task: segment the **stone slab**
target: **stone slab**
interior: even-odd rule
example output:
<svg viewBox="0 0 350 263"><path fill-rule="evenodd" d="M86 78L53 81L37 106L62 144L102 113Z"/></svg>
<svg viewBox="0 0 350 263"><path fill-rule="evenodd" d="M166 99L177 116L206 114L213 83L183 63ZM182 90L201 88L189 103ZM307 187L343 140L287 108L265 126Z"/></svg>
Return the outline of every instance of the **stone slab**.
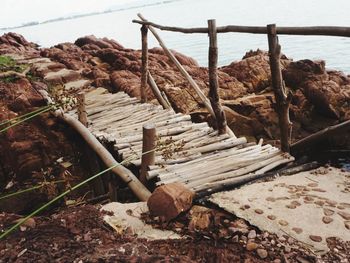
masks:
<svg viewBox="0 0 350 263"><path fill-rule="evenodd" d="M350 219L350 173L333 167L327 168L322 167L315 170L304 172L290 176L286 176L280 177L270 182L257 183L245 186L239 189L230 191L213 194L209 199L214 203L237 216L245 219L262 230L268 231L276 234L280 236L285 235L290 236L303 243L316 253L322 254L328 251L326 240L329 237L337 237L350 242L350 231L349 227Z"/></svg>

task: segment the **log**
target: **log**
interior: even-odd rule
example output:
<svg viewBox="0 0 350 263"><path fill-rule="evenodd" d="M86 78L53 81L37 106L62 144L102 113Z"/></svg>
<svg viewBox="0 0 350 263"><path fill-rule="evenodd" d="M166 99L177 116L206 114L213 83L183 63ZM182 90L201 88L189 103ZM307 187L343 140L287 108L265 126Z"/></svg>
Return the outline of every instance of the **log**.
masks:
<svg viewBox="0 0 350 263"><path fill-rule="evenodd" d="M281 147L282 151L286 152L290 152L290 143L292 124L289 117L289 108L292 96L290 92L286 88L283 81L282 76L280 65L281 47L278 42L278 38L276 34L276 26L273 24L267 26L268 35L269 51L270 64L272 85L274 91L276 102L276 110L278 115L281 137Z"/></svg>
<svg viewBox="0 0 350 263"><path fill-rule="evenodd" d="M146 201L151 194L148 190L136 177L132 172L123 166L118 164L118 163L113 157L103 146L91 133L89 130L76 119L66 114L62 110L58 110L53 114L65 122L77 131L87 143L96 153L101 159L107 167L111 167L115 166L111 171L120 177L130 188L138 198L142 201Z"/></svg>
<svg viewBox="0 0 350 263"><path fill-rule="evenodd" d="M141 96L141 102L143 103L147 102L147 97L146 92L148 73L148 49L147 36L148 30L147 26L143 25L142 25L141 29L142 49L142 54L141 58L142 62L141 69L141 88L140 92Z"/></svg>
<svg viewBox="0 0 350 263"><path fill-rule="evenodd" d="M207 109L210 114L215 118L215 115L211 106L210 102L206 97L202 91L197 84L184 68L176 58L166 46L160 37L154 29L150 26L149 25L149 29L155 37L163 49L165 53L169 58L176 66L179 70L181 74L185 77L197 94ZM141 20L146 21L148 21L140 14L138 14L138 16Z"/></svg>
<svg viewBox="0 0 350 263"><path fill-rule="evenodd" d="M227 133L227 124L225 114L221 106L218 92L218 88L219 84L218 85L217 66L218 56L217 39L216 24L216 20L208 20L209 38L209 53L208 58L209 60L208 64L209 70L209 99L216 118L216 125L219 135Z"/></svg>
<svg viewBox="0 0 350 263"><path fill-rule="evenodd" d="M164 109L171 109L171 105L166 101L162 95L162 94L159 89L152 75L151 75L149 71L147 75L148 77L148 81L151 88L156 98L160 105L162 105Z"/></svg>
<svg viewBox="0 0 350 263"><path fill-rule="evenodd" d="M146 177L148 170L149 165L154 165L155 161L155 157L156 135L156 128L154 124L149 123L144 125L143 126L143 134L142 155L141 162L140 181L145 185L147 181Z"/></svg>
<svg viewBox="0 0 350 263"><path fill-rule="evenodd" d="M290 35L320 35L329 36L350 37L350 27L328 26L312 26L308 27L279 27L277 30L277 34ZM242 33L263 34L267 34L267 28L262 26L248 26L230 25L226 25L228 26L217 27L217 33ZM205 27L201 28L185 28L168 26L164 26L154 23L147 21L132 20L133 23L137 23L143 25L151 26L159 29L164 31L168 31L179 32L188 34L197 33L203 33L208 34L208 28Z"/></svg>
<svg viewBox="0 0 350 263"><path fill-rule="evenodd" d="M290 175L295 174L299 172L306 171L317 168L319 165L316 161L311 163L303 164L295 167L289 168L282 168L276 171L260 174L251 174L244 176L236 178L229 179L218 183L213 183L207 184L202 186L202 189L197 188L195 199L199 199L210 195L218 192L231 190L238 187L242 185L250 182L280 175L281 176L286 175Z"/></svg>
<svg viewBox="0 0 350 263"><path fill-rule="evenodd" d="M291 145L291 148L292 152L299 152L308 148L328 138L345 130L350 129L350 120L346 121L336 125L331 126L302 139L295 143Z"/></svg>

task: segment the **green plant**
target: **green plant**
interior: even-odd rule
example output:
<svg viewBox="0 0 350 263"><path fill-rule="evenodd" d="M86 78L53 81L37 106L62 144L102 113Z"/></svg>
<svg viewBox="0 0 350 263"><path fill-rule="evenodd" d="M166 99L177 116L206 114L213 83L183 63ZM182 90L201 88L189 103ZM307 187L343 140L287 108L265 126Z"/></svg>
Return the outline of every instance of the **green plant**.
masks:
<svg viewBox="0 0 350 263"><path fill-rule="evenodd" d="M0 56L0 72L13 71L18 72L22 72L29 66L26 64L19 64L12 58L8 56Z"/></svg>

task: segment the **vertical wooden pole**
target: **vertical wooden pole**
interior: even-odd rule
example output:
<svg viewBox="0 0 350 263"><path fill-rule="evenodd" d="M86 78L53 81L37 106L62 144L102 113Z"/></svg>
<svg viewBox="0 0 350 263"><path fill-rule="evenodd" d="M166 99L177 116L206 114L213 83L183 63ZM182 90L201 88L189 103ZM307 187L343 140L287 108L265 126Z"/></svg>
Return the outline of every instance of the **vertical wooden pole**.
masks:
<svg viewBox="0 0 350 263"><path fill-rule="evenodd" d="M101 169L96 155L91 149L88 145L84 144L83 148L84 150L83 154L85 155L85 159L87 160L87 169L90 171L91 175L98 173ZM85 94L82 92L77 94L77 104L78 120L86 127L88 127L88 121L86 108L85 103ZM95 180L91 182L90 187L92 187L95 196L99 196L105 193L105 190L103 182L101 177L99 177L95 179ZM86 176L87 178L90 176Z"/></svg>
<svg viewBox="0 0 350 263"><path fill-rule="evenodd" d="M77 98L77 104L78 120L86 127L88 127L88 122L86 109L85 104L85 97L84 93L80 92L82 93L78 93Z"/></svg>
<svg viewBox="0 0 350 263"><path fill-rule="evenodd" d="M140 90L141 98L141 102L147 102L146 89L147 85L148 73L148 47L147 36L148 30L147 26L143 25L142 25L141 29L142 45L142 63L141 82L141 92Z"/></svg>
<svg viewBox="0 0 350 263"><path fill-rule="evenodd" d="M208 65L209 69L209 97L211 104L213 110L215 114L218 132L218 134L223 134L227 132L227 124L225 114L221 106L219 98L218 89L217 63L218 59L217 37L216 20L214 19L212 20L208 20L209 40L209 56L208 54L209 61Z"/></svg>
<svg viewBox="0 0 350 263"><path fill-rule="evenodd" d="M155 161L155 151L154 151L156 144L156 129L154 124L150 123L146 124L144 124L143 129L143 141L142 152L141 165L140 180L144 185L147 181L146 176L147 172L150 165L154 165Z"/></svg>
<svg viewBox="0 0 350 263"><path fill-rule="evenodd" d="M291 93L287 89L284 84L283 80L280 66L281 46L279 45L278 38L276 32L276 24L271 24L267 26L269 49L269 56L271 72L271 79L276 101L276 110L278 115L281 137L281 150L285 152L290 152L290 141L292 126L289 116L289 109L291 98Z"/></svg>

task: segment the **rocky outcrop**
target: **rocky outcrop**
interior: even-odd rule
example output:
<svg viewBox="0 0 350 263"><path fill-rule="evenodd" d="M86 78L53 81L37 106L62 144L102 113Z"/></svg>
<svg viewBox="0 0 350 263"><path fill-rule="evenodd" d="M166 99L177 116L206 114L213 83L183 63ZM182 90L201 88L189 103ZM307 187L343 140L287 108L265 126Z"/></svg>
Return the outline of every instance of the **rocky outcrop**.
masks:
<svg viewBox="0 0 350 263"><path fill-rule="evenodd" d="M0 54L11 53L20 53L29 52L33 55L37 55L39 53L38 49L38 45L33 43L28 42L24 37L18 34L10 32L1 36L0 37Z"/></svg>

